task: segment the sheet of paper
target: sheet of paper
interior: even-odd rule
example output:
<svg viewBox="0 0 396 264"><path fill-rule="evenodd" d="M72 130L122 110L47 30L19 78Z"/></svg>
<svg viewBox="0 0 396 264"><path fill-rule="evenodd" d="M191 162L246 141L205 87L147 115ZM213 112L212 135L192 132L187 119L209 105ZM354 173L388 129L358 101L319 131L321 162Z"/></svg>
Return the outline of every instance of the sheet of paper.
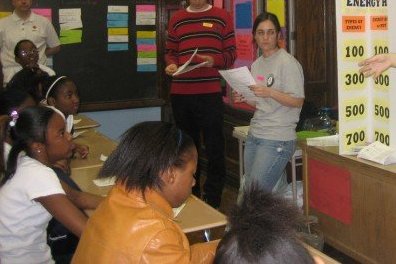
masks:
<svg viewBox="0 0 396 264"><path fill-rule="evenodd" d="M93 180L94 184L100 187L110 186L115 184L116 177L114 176L112 177L96 179Z"/></svg>
<svg viewBox="0 0 396 264"><path fill-rule="evenodd" d="M339 144L339 136L337 135L330 135L332 136L327 136L311 138L307 138L307 145L312 146L322 146L320 147L327 146L338 146Z"/></svg>
<svg viewBox="0 0 396 264"><path fill-rule="evenodd" d="M393 164L391 163L396 163L396 151L393 149L377 141L365 147L361 150L359 152L357 156L359 158L366 159L384 165Z"/></svg>
<svg viewBox="0 0 396 264"><path fill-rule="evenodd" d="M198 48L196 48L196 49L189 59L181 66L178 69L173 75L174 76L180 75L180 74L188 72L200 67L208 63L206 61L195 65L189 65L197 53L198 52Z"/></svg>
<svg viewBox="0 0 396 264"><path fill-rule="evenodd" d="M79 131L75 131L72 136L73 139L77 138L79 136L87 131L88 130L81 130Z"/></svg>
<svg viewBox="0 0 396 264"><path fill-rule="evenodd" d="M250 101L255 101L258 99L250 89L248 86L253 85L257 84L256 83L248 68L245 66L241 67L228 70L218 70L221 75L231 87L233 89L240 94Z"/></svg>

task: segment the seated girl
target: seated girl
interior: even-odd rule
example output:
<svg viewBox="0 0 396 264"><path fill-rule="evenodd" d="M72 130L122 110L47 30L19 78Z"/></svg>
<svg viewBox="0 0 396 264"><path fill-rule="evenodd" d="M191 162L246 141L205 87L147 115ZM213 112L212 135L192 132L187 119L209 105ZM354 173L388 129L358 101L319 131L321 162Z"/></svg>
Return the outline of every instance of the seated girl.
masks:
<svg viewBox="0 0 396 264"><path fill-rule="evenodd" d="M116 185L90 218L73 259L72 263L211 263L218 242L201 243L191 246L178 224L174 220L172 208L179 207L190 195L195 182L194 175L197 165L197 152L193 140L186 134L171 124L157 121L140 123L125 132L116 150L109 156L100 173L100 177L116 177Z"/></svg>
<svg viewBox="0 0 396 264"><path fill-rule="evenodd" d="M73 115L77 114L79 106L80 101L76 85L69 77L63 76L50 76L44 83L44 87L43 91L44 97L43 104L51 107L55 110L60 112L63 116L65 120L66 124L66 128L67 132L73 134ZM76 146L75 151L79 154L82 159L88 156L89 150L88 146L84 145L75 144ZM58 168L62 168L65 172L69 172L68 162L64 161L57 164Z"/></svg>
<svg viewBox="0 0 396 264"><path fill-rule="evenodd" d="M77 246L78 238L54 218L50 222L47 229L48 233L48 242L51 248L52 254L55 260L68 258L70 259ZM63 188L68 198L80 209L94 209L102 201L103 197L82 192L75 182L61 170L57 168L52 168L61 182ZM0 115L7 117L16 118L18 113L29 106L35 106L36 104L30 95L19 90L7 90L0 93ZM9 152L11 148L12 142L11 136L9 132L10 128L7 123L4 123L4 148L4 161L7 161Z"/></svg>
<svg viewBox="0 0 396 264"><path fill-rule="evenodd" d="M4 175L0 182L0 206L1 210L0 219L0 263L53 263L52 257L46 238L46 228L52 216L58 220L79 238L86 224L87 218L66 196L59 180L50 166L58 160L68 158L72 153L73 147L70 134L65 131L65 124L61 116L48 107L28 107L21 112L13 115L9 125L12 142L12 147L8 157L6 168Z"/></svg>

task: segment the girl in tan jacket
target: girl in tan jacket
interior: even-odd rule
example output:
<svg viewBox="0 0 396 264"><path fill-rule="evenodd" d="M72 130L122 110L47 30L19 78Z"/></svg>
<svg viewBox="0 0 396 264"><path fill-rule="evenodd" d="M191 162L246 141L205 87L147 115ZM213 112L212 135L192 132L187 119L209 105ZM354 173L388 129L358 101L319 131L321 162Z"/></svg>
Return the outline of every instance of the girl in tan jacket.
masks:
<svg viewBox="0 0 396 264"><path fill-rule="evenodd" d="M217 246L217 242L204 243L191 246L178 224L174 221L172 208L179 207L188 198L195 183L194 175L197 165L197 151L191 138L172 124L161 122L145 122L137 125L125 132L117 149L113 152L105 163L100 173L100 177L116 176L116 184L106 199L96 210L89 220L86 228L80 240L77 250L73 259L73 263L174 263L180 264L187 263L211 263Z"/></svg>

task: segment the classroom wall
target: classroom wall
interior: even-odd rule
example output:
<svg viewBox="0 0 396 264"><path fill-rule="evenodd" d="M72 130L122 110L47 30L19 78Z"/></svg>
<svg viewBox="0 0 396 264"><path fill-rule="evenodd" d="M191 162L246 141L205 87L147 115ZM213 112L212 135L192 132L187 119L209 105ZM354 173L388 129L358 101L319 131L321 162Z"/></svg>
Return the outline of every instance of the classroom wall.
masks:
<svg viewBox="0 0 396 264"><path fill-rule="evenodd" d="M97 128L101 133L114 140L118 141L121 134L129 128L137 123L145 121L157 121L161 120L161 107L150 107L146 108L142 108L119 110L107 111L91 112L87 112L81 113L100 123L102 125Z"/></svg>

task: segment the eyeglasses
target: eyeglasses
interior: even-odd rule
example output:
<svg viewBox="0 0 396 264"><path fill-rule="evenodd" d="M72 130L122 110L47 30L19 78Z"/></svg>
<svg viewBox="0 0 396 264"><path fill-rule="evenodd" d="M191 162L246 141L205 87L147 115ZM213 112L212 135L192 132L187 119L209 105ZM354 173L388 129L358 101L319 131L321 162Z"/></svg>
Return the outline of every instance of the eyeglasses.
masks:
<svg viewBox="0 0 396 264"><path fill-rule="evenodd" d="M271 37L275 35L276 31L275 29L269 29L265 30L258 30L256 31L256 35L260 37L264 37L266 35L269 37Z"/></svg>
<svg viewBox="0 0 396 264"><path fill-rule="evenodd" d="M21 56L25 57L29 56L36 55L38 54L38 50L37 49L33 49L29 51L22 50L20 53Z"/></svg>

